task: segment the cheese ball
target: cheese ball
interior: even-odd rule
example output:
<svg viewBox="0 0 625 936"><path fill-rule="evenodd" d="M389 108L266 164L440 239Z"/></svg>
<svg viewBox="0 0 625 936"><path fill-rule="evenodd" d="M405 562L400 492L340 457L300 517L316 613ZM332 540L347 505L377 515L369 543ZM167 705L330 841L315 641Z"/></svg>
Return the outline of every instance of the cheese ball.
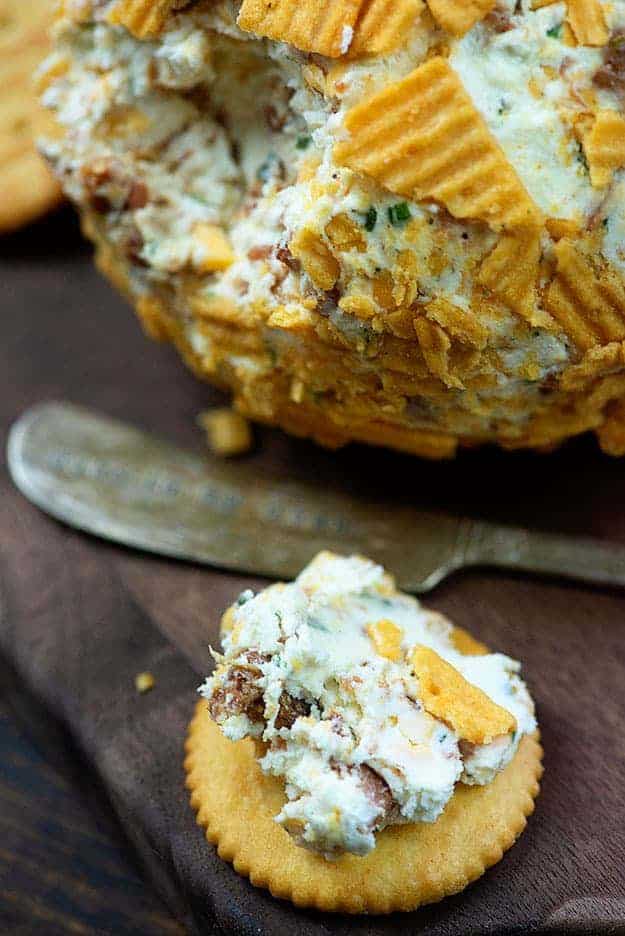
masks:
<svg viewBox="0 0 625 936"><path fill-rule="evenodd" d="M42 148L96 244L98 265L132 301L148 335L173 341L197 375L231 391L235 407L245 416L336 447L354 439L436 458L453 456L458 447L494 442L506 448L549 449L571 436L593 429L606 453L625 454L625 3L621 0L472 0L220 0L65 0L55 31L56 49L40 76L44 103L54 111L61 133Z"/></svg>

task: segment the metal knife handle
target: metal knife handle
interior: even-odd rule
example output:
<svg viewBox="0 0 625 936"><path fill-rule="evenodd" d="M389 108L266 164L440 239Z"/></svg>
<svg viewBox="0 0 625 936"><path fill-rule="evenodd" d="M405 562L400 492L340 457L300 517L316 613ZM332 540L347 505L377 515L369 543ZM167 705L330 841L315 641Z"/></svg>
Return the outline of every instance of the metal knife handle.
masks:
<svg viewBox="0 0 625 936"><path fill-rule="evenodd" d="M475 522L472 527L464 557L465 565L483 565L517 569L541 574L556 575L601 585L625 587L625 545L586 537L567 536L479 522Z"/></svg>

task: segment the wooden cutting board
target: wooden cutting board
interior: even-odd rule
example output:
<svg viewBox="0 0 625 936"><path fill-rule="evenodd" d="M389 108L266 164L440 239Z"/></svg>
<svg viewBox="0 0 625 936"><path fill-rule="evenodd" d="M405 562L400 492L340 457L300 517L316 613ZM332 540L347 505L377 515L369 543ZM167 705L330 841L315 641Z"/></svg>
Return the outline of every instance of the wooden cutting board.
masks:
<svg viewBox="0 0 625 936"><path fill-rule="evenodd" d="M218 859L195 824L183 785L182 752L185 728L195 702L194 690L208 667L207 643L216 641L220 612L242 588L263 586L261 581L134 553L71 531L39 513L11 487L4 466L0 480L0 641L5 686L10 681L24 715L57 750L69 737L121 819L152 880L191 932L315 936L381 934L456 936L508 933L625 933L625 762L622 739L625 726L625 594L487 572L464 574L446 582L428 601L493 647L520 658L537 703L546 753L543 791L526 833L503 861L463 894L409 915L352 919L299 911L252 887ZM191 378L170 349L148 343L123 303L96 275L69 213L0 244L3 291L0 325L0 431L4 438L11 422L30 404L51 398L71 400L135 423L199 451L203 442L193 420L198 412L220 399L216 392ZM406 456L360 447L329 453L271 430L259 430L251 463L277 479L296 476L341 485L362 495L383 489L401 502L522 524L625 541L625 464L599 455L592 440L582 440L551 456L507 455L494 451L464 453L454 464L429 464ZM144 669L153 672L157 686L147 695L136 694L133 676Z"/></svg>

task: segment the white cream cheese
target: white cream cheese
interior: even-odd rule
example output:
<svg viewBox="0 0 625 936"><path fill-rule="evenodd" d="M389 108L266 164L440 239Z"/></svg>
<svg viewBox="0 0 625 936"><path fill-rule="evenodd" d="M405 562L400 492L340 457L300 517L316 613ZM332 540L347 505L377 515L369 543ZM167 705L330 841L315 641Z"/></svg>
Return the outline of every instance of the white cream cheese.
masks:
<svg viewBox="0 0 625 936"><path fill-rule="evenodd" d="M515 753L521 736L536 729L531 698L518 675L519 664L504 655L465 656L453 646L451 624L439 614L425 609L414 598L397 592L383 569L367 559L320 553L292 584L273 586L254 597L244 594L230 616L232 627L223 634L224 656L217 656L218 668L200 689L225 734L234 741L251 735L267 745L260 763L264 771L284 779L287 801L276 819L302 844L331 858L345 851L363 855L375 846L375 830L389 823L435 822L451 796L456 782L487 784ZM410 651L416 644L431 648L516 719L516 731L481 745L466 745L448 725L428 713L420 699L419 681L410 668ZM381 620L391 621L401 634L401 647L395 660L379 654L367 628ZM256 674L257 700L245 715L237 705L236 667ZM297 708L288 725L282 716L285 693Z"/></svg>

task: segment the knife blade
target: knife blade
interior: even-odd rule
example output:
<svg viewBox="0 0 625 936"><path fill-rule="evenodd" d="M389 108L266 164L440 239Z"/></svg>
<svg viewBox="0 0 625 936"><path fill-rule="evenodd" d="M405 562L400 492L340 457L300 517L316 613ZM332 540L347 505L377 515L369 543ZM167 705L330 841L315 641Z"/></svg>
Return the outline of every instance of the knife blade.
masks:
<svg viewBox="0 0 625 936"><path fill-rule="evenodd" d="M361 552L377 560L396 576L400 588L414 592L427 592L453 571L471 565L484 565L565 576L599 584L625 586L625 546L587 538L575 538L495 524L378 501L362 500L344 491L322 488L302 481L276 482L261 476L252 463L214 463L134 427L68 403L48 401L26 411L10 429L7 448L8 467L15 485L33 504L67 524L100 537L154 553L272 578L293 578L321 548L344 553Z"/></svg>

